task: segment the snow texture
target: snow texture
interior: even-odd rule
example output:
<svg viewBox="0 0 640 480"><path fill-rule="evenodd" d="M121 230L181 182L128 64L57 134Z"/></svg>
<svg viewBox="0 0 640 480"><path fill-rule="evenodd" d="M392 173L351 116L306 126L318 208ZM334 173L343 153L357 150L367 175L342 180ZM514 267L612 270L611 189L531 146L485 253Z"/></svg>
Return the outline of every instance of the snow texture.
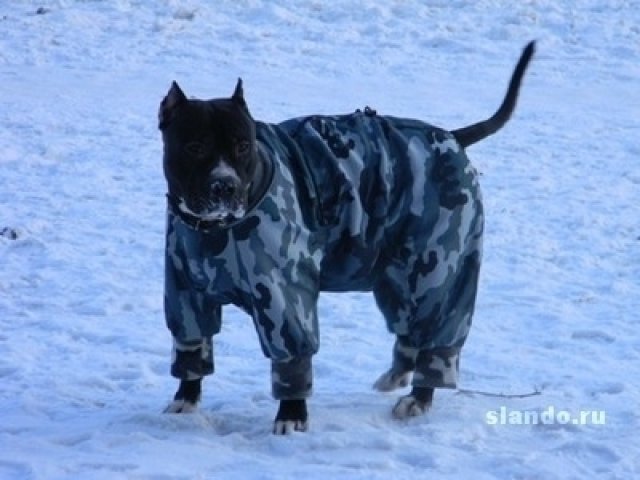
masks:
<svg viewBox="0 0 640 480"><path fill-rule="evenodd" d="M637 371L640 360L640 2L633 0L471 0L303 1L288 0L152 1L1 1L0 7L0 479L397 479L417 478L531 479L640 478L640 391ZM370 294L323 294L320 306L322 348L315 359L315 393L310 402L310 431L281 437L270 434L277 406L270 396L269 363L263 358L249 317L228 306L223 331L216 339L217 373L206 380L200 411L190 415L161 414L177 387L168 373L171 341L163 321L162 303L165 191L156 113L159 102L175 79L188 95L207 98L231 95L238 76L244 79L245 96L256 119L274 122L307 113L345 113L369 105L380 113L419 118L452 130L485 118L497 108L522 46L537 38L538 51L525 78L517 111L503 131L468 150L481 175L487 215L484 264L474 325L462 357L461 391L438 391L427 415L400 422L390 412L401 393L381 394L370 385L389 366L392 342ZM546 411L550 408L572 412L594 410L606 412L604 425L557 422L521 425L490 422L489 411ZM521 398L472 394L469 390L509 394L541 393Z"/></svg>

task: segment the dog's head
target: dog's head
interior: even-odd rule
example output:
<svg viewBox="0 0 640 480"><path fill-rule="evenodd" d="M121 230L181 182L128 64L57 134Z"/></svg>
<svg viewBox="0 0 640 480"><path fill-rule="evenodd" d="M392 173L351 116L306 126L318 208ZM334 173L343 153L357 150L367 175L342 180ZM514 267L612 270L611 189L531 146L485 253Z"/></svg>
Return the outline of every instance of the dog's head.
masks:
<svg viewBox="0 0 640 480"><path fill-rule="evenodd" d="M258 161L255 124L244 99L241 78L230 98L207 100L188 99L175 81L159 107L159 123L164 145L164 171L168 186L168 195L181 213L200 221L224 224L244 216L248 206L248 194Z"/></svg>

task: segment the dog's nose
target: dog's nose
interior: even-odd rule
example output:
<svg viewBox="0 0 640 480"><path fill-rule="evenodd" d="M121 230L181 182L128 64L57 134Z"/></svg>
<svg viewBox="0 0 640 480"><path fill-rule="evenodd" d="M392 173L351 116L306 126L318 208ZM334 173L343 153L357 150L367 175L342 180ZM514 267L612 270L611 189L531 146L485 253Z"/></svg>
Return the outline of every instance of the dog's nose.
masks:
<svg viewBox="0 0 640 480"><path fill-rule="evenodd" d="M237 188L236 182L233 178L229 177L227 178L218 178L212 181L211 186L211 191L214 196L220 198L228 198L233 197L236 192Z"/></svg>

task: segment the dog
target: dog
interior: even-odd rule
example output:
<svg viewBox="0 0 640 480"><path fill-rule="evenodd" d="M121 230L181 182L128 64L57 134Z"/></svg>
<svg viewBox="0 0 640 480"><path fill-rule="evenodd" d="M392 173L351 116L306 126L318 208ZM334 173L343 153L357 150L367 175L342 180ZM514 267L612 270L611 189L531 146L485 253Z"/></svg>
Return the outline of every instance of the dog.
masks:
<svg viewBox="0 0 640 480"><path fill-rule="evenodd" d="M379 115L370 108L350 114L330 116L310 115L272 125L254 120L246 103L240 78L231 97L208 100L188 99L175 80L161 103L158 117L163 143L163 166L168 188L165 263L165 318L173 339L171 374L181 382L165 413L194 412L201 397L202 378L214 372L213 338L221 329L222 305L235 304L252 316L264 355L271 360L272 394L280 402L273 426L275 435L308 430L307 398L313 393L312 357L318 350L317 302L320 291L372 291L390 332L395 335L391 366L373 385L377 390L391 391L411 384L411 391L396 402L391 414L400 419L421 415L431 407L435 388L456 388L460 354L470 328L474 310L481 259L484 213L477 173L470 163L464 149L501 129L514 111L522 79L535 50L533 41L525 47L513 73L503 103L490 119L450 132L418 120Z"/></svg>

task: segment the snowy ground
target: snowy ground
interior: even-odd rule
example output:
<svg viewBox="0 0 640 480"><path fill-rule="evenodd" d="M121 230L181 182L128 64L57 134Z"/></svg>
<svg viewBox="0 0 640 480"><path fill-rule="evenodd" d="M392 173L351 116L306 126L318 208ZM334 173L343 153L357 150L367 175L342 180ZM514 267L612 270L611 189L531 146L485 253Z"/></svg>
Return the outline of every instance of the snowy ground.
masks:
<svg viewBox="0 0 640 480"><path fill-rule="evenodd" d="M0 479L235 479L420 478L531 479L640 478L640 387L637 377L640 354L640 3L634 0L598 0L304 1L26 1L0 3L0 362ZM216 345L218 372L206 382L201 413L185 417L160 414L176 387L168 374L170 341L162 316L162 274L165 189L156 119L157 104L175 78L190 96L229 96L240 75L254 116L270 122L308 113L343 113L369 104L381 113L416 117L453 129L484 118L497 107L522 46L532 38L539 39L538 53L525 80L516 116L501 133L470 149L469 154L482 174L487 213L485 264L474 327L464 352L461 388L513 395L540 390L540 395L515 399L457 392L438 392L433 410L426 417L399 424L388 414L397 396L376 394L369 385L388 365L392 340L369 294L324 295L321 305L322 347L317 357L310 432L282 438L269 434L276 404L270 397L269 370L248 317L231 307ZM562 423L563 417L538 425L491 424L491 415L504 407L509 413L596 410L605 412L605 425Z"/></svg>

